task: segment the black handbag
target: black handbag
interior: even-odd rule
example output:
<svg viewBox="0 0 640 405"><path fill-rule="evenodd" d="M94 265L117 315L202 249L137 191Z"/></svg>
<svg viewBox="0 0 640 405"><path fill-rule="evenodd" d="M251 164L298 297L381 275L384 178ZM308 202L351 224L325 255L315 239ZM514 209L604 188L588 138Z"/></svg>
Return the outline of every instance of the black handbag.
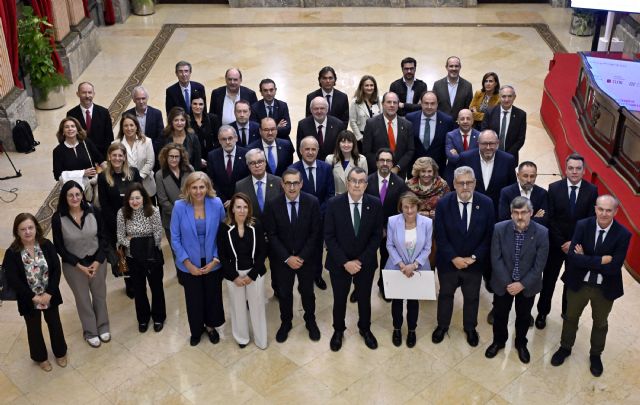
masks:
<svg viewBox="0 0 640 405"><path fill-rule="evenodd" d="M8 284L5 272L5 270L1 264L0 267L0 301L17 301L17 295L15 291Z"/></svg>
<svg viewBox="0 0 640 405"><path fill-rule="evenodd" d="M135 237L130 240L130 245L129 252L132 258L141 262L145 262L156 265L164 265L164 259L161 251L155 244L155 240L153 236L146 236L144 237Z"/></svg>

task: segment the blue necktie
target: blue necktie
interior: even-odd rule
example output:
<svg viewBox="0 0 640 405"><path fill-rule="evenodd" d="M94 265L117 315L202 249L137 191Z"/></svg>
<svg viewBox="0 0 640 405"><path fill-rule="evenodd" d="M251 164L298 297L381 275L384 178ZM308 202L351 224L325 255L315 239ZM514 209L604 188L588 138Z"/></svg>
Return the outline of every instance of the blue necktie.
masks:
<svg viewBox="0 0 640 405"><path fill-rule="evenodd" d="M259 207L261 212L263 211L264 203L264 193L262 187L262 181L258 181L256 182L257 186L257 190L256 193Z"/></svg>
<svg viewBox="0 0 640 405"><path fill-rule="evenodd" d="M269 166L272 174L275 174L276 170L276 165L275 158L273 154L273 146L268 146L268 152L267 157Z"/></svg>
<svg viewBox="0 0 640 405"><path fill-rule="evenodd" d="M189 113L190 111L190 100L189 93L187 88L185 88L184 91L184 96L186 107L186 112Z"/></svg>
<svg viewBox="0 0 640 405"><path fill-rule="evenodd" d="M571 190L569 199L570 205L570 213L572 217L575 216L576 202L577 198L577 194L576 189L577 191L577 186L573 185L569 187L571 188Z"/></svg>

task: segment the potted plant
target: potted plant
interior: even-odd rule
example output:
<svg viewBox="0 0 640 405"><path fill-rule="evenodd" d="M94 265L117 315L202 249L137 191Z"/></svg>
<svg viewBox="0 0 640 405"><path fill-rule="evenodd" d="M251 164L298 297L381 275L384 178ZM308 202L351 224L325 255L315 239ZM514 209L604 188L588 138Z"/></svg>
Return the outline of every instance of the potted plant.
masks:
<svg viewBox="0 0 640 405"><path fill-rule="evenodd" d="M591 10L575 8L573 10L570 29L570 34L578 36L593 36L595 29L595 13Z"/></svg>
<svg viewBox="0 0 640 405"><path fill-rule="evenodd" d="M142 16L150 15L155 13L155 5L154 0L131 0L133 11L134 14Z"/></svg>
<svg viewBox="0 0 640 405"><path fill-rule="evenodd" d="M51 56L54 50L50 40L53 34L52 25L44 18L34 15L32 8L24 5L21 9L22 17L18 21L18 46L20 62L29 78L33 91L35 106L40 109L55 109L64 106L65 100L63 87L69 84L69 80L55 69Z"/></svg>

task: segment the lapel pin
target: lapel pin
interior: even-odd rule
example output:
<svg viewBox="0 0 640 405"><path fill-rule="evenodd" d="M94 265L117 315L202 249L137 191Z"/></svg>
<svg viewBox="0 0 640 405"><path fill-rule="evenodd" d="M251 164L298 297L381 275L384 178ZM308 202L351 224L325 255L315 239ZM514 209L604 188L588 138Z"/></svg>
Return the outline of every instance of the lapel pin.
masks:
<svg viewBox="0 0 640 405"><path fill-rule="evenodd" d="M475 206L476 210L479 210L481 208L477 205Z"/></svg>
<svg viewBox="0 0 640 405"><path fill-rule="evenodd" d="M366 209L369 210L370 208L371 207L367 206Z"/></svg>

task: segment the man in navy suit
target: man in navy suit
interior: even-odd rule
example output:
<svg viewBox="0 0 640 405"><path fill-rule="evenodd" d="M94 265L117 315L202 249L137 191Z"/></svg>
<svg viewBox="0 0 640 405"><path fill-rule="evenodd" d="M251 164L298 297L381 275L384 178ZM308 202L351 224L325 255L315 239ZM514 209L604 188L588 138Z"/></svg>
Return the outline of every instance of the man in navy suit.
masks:
<svg viewBox="0 0 640 405"><path fill-rule="evenodd" d="M437 111L438 102L436 94L430 90L421 95L420 102L421 111L412 112L406 115L406 119L411 122L412 126L415 148L414 154L411 165L420 157L428 156L434 159L440 168L444 168L446 164L446 155L445 150L446 138L446 134L454 129L454 123L452 118L444 113Z"/></svg>
<svg viewBox="0 0 640 405"><path fill-rule="evenodd" d="M334 332L330 341L330 350L335 351L341 350L345 326L346 304L352 281L358 294L358 330L368 348L377 349L377 341L370 328L371 322L371 305L370 296L375 271L378 266L377 251L382 236L383 216L380 200L365 193L367 182L367 174L361 167L354 167L347 176L347 192L333 198L328 202L324 226L324 238L328 251L325 264L330 273L334 299L333 306L333 324Z"/></svg>
<svg viewBox="0 0 640 405"><path fill-rule="evenodd" d="M195 92L199 93L202 97L204 101L205 112L206 110L206 96L205 87L200 83L190 80L192 72L192 65L186 61L180 61L176 64L175 71L178 81L178 82L167 88L165 98L165 111L167 115L173 107L182 107L188 114L190 111L191 98Z"/></svg>
<svg viewBox="0 0 640 405"><path fill-rule="evenodd" d="M67 116L75 118L79 121L82 127L86 132L89 139L95 144L103 159L106 159L107 150L114 139L112 118L106 108L93 103L95 92L93 84L86 82L81 82L78 86L76 94L79 99L79 105L71 109L67 112ZM96 164L102 162L93 162Z"/></svg>
<svg viewBox="0 0 640 405"><path fill-rule="evenodd" d="M134 107L126 111L124 114L130 114L136 117L145 135L151 139L155 148L156 140L161 137L164 126L162 115L160 110L148 105L149 96L147 90L142 86L136 86L132 91L132 99L135 105ZM156 155L160 152L154 149Z"/></svg>
<svg viewBox="0 0 640 405"><path fill-rule="evenodd" d="M455 291L460 287L463 295L463 326L468 344L475 347L479 342L479 337L476 331L480 288L483 274L490 265L490 243L495 221L493 203L487 196L475 191L476 181L474 170L467 166L461 166L455 170L453 184L455 191L447 194L438 201L434 223L434 234L437 247L436 254L436 265L440 287L437 308L437 326L432 335L432 342L441 343L449 328L452 315Z"/></svg>
<svg viewBox="0 0 640 405"><path fill-rule="evenodd" d="M552 299L556 284L561 268L567 257L577 221L594 215L594 208L598 193L596 186L584 180L585 166L584 158L577 154L570 154L565 161L565 172L566 178L550 184L548 190L548 220L550 239L550 249L548 262L543 275L543 287L538 300L537 306L538 314L535 321L537 329L544 329L546 325L546 317L550 313ZM562 314L566 314L566 287L563 292L562 309Z"/></svg>
<svg viewBox="0 0 640 405"><path fill-rule="evenodd" d="M325 98L328 104L328 114L337 118L343 122L345 129L349 121L349 105L348 96L335 88L337 78L335 70L330 66L325 66L319 71L318 80L320 88L312 92L307 95L305 104L306 108L305 116L308 117L312 114L310 106L311 101L317 97L321 97Z"/></svg>
<svg viewBox="0 0 640 405"><path fill-rule="evenodd" d="M457 122L459 127L451 131L446 134L445 148L445 152L447 159L447 165L444 171L444 178L453 189L453 173L461 153L474 149L478 149L477 140L480 132L473 128L473 113L468 109L463 109L458 113Z"/></svg>
<svg viewBox="0 0 640 405"><path fill-rule="evenodd" d="M504 85L499 89L500 101L500 105L493 108L485 113L481 128L494 130L499 135L500 145L499 149L511 154L515 159L517 164L519 160L519 151L524 144L526 136L527 125L526 118L526 112L512 105L516 98L515 88L510 85Z"/></svg>
<svg viewBox="0 0 640 405"><path fill-rule="evenodd" d="M257 98L254 91L241 85L242 81L242 74L240 70L236 68L230 68L225 73L225 79L226 85L214 89L211 94L211 99L210 112L215 114L221 118L222 124L229 124L235 120L234 111L236 101L246 100L250 106L257 102Z"/></svg>
<svg viewBox="0 0 640 405"><path fill-rule="evenodd" d="M623 295L623 283L621 269L624 263L631 237L630 232L614 219L620 202L612 195L604 195L597 198L595 209L596 218L591 217L578 221L569 249L566 268L562 278L567 288L567 309L562 330L560 347L552 357L551 362L553 366L560 366L570 354L574 344L581 314L588 303L590 303L593 322L590 341L590 372L597 377L603 373L603 366L600 356L604 349L608 327L608 316L615 300Z"/></svg>
<svg viewBox="0 0 640 405"><path fill-rule="evenodd" d="M260 138L248 145L248 149L258 148L264 151L267 161L267 172L279 177L293 162L293 156L294 152L292 144L286 140L277 138L277 126L273 118L264 118L260 124Z"/></svg>
<svg viewBox="0 0 640 405"><path fill-rule="evenodd" d="M427 85L424 81L415 78L415 75L417 66L417 62L413 57L408 57L401 60L401 65L403 77L391 83L389 91L397 94L400 101L398 114L404 117L407 113L420 110L420 98L423 93L429 89Z"/></svg>
<svg viewBox="0 0 640 405"><path fill-rule="evenodd" d="M235 186L238 181L248 176L249 172L245 159L245 155L249 150L237 145L237 136L234 128L227 125L222 125L218 132L218 140L221 146L209 152L207 159L207 172L212 182L217 195L222 201L225 207L228 207L230 199L235 192Z"/></svg>
<svg viewBox="0 0 640 405"><path fill-rule="evenodd" d="M314 136L319 144L318 159L325 161L327 155L333 154L338 133L347 128L346 125L339 119L328 114L328 104L325 98L318 96L311 100L310 105L311 115L299 121L297 128L296 148L298 152L298 157L301 158L300 151L300 141L307 136Z"/></svg>
<svg viewBox="0 0 640 405"><path fill-rule="evenodd" d="M513 199L518 196L523 196L531 200L534 210L532 219L542 225L546 226L547 222L548 201L547 196L547 191L535 184L537 176L537 168L536 164L530 161L524 161L518 166L517 177L517 182L502 189L500 195L498 220L501 221L509 219L511 215L510 210L510 204Z"/></svg>
<svg viewBox="0 0 640 405"><path fill-rule="evenodd" d="M266 78L261 81L259 85L260 92L263 98L251 106L251 119L259 123L264 117L272 117L276 121L278 129L278 138L285 139L290 141L291 123L288 106L286 102L279 100L275 98L277 89L275 83L272 79Z"/></svg>
<svg viewBox="0 0 640 405"><path fill-rule="evenodd" d="M260 132L259 134L260 125L256 122L250 120L251 114L251 109L249 103L245 100L240 100L235 103L234 111L235 121L230 124L236 131L238 135L238 143L244 147L260 139Z"/></svg>

